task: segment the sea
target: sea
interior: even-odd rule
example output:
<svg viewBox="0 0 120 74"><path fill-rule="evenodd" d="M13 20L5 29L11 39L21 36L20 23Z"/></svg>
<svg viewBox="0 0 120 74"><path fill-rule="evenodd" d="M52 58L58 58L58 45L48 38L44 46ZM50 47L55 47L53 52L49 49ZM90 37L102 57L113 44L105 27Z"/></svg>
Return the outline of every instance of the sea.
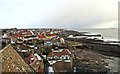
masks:
<svg viewBox="0 0 120 74"><path fill-rule="evenodd" d="M119 34L118 36L118 29L116 28L110 28L104 29L100 29L96 28L98 29L88 28L73 28L69 29L72 30L80 32L86 32L95 33L99 33L103 36L101 37L104 37L104 39L108 39L116 41L120 41L118 39Z"/></svg>

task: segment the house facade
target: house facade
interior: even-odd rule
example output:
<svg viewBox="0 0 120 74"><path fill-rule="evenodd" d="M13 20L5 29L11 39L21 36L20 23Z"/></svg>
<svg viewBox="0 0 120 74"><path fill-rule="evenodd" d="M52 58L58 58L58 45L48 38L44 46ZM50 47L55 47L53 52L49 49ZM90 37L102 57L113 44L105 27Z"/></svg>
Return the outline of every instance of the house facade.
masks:
<svg viewBox="0 0 120 74"><path fill-rule="evenodd" d="M53 51L49 53L47 57L47 60L50 60L48 61L50 64L54 64L55 62L64 60L66 62L71 62L71 51L70 53L69 49L59 49L57 50L51 50Z"/></svg>

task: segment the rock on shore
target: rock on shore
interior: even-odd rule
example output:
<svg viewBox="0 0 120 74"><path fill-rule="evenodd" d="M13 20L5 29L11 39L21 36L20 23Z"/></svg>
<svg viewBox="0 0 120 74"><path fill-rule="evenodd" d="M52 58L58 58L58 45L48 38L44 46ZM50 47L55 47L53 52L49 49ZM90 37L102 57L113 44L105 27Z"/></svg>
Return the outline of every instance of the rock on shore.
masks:
<svg viewBox="0 0 120 74"><path fill-rule="evenodd" d="M120 46L119 45L109 44L104 44L100 43L104 41L99 40L85 39L81 39L69 38L65 38L65 40L71 41L82 42L80 43L84 43L90 48L87 50L91 50L95 52L100 53L104 55L111 56L120 57L120 56L119 53L120 55L120 50L117 49L120 48Z"/></svg>
<svg viewBox="0 0 120 74"><path fill-rule="evenodd" d="M70 38L66 37L64 38L66 42L68 42L69 45L67 46L71 46L70 45L75 43L76 41L79 44L83 44L83 46L82 47L72 48L73 47L69 48L74 50L71 50L74 56L75 56L74 64L75 68L76 66L77 72L107 72L110 70L108 69L112 69L109 71L111 71L115 70L112 68L111 67L111 62L109 63L110 62L105 62L105 60L113 60L109 57L113 57L120 58L120 50L118 49L120 46L118 45L110 44L106 43L102 40L89 39L79 38ZM75 31L66 31L66 34L69 35L78 36L80 36L84 33L80 33ZM114 65L114 68L116 67L115 65L117 65L117 64ZM101 60L104 59L104 61ZM109 68L106 68L107 67Z"/></svg>

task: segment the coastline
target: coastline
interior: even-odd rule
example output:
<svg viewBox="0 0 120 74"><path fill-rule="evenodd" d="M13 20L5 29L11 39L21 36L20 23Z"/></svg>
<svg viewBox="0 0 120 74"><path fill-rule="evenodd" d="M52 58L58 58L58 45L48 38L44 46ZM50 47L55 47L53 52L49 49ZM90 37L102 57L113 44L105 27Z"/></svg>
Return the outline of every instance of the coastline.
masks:
<svg viewBox="0 0 120 74"><path fill-rule="evenodd" d="M69 42L76 42L81 43L87 45L87 48L85 49L80 49L85 51L88 52L86 51L91 51L92 54L91 55L95 53L98 54L108 57L110 58L108 59L104 59L104 61L109 65L105 66L108 70L109 69L111 70L106 72L112 72L110 71L115 72L117 71L114 69L118 68L118 65L117 67L119 60L116 60L116 63L113 58L112 60L111 57L113 57L119 59L120 59L120 55L118 54L120 54L120 50L117 49L120 47L120 45L116 44L115 45L113 40L113 44L110 42L105 42L104 40L94 39L79 38L74 38L70 37L72 38L66 37L64 37L65 40ZM65 31L68 37L70 35L77 36L84 36L82 35L86 32L80 32L72 30L67 30ZM80 53L77 52L79 57ZM119 70L120 69L117 70L118 72ZM78 48L77 51L79 50ZM88 53L87 55L89 55ZM103 69L102 71L104 71ZM110 61L112 62L109 62ZM114 67L111 67L112 66Z"/></svg>
<svg viewBox="0 0 120 74"><path fill-rule="evenodd" d="M81 43L84 43L87 44L89 47L93 47L96 48L96 51L98 51L98 52L103 52L107 54L112 53L111 56L113 55L114 56L114 55L118 57L120 57L119 53L120 54L120 50L117 49L120 47L119 43L118 44L114 44L114 40L112 44L111 42L105 42L104 40L100 39L73 38L71 37L71 38L65 37L65 40L68 40L68 41L76 41L76 42L81 42ZM78 31L74 31L74 30L72 31L72 30L66 30L66 33L67 35L73 35L73 36L83 36L83 35L85 32L78 32ZM108 52L106 53L106 51L105 50L108 50ZM90 50L92 50L91 48ZM94 52L95 50L93 50ZM116 42L116 41L115 41ZM119 42L119 41L118 41ZM108 49L109 49L109 50Z"/></svg>
<svg viewBox="0 0 120 74"><path fill-rule="evenodd" d="M95 32L95 31L94 32L90 32L85 30L86 31L74 30L74 29L67 29L66 31L69 31L69 33L68 33L69 35L77 36L77 37L79 36L80 37L80 36L86 36L87 37L87 39L97 39L97 40L101 40L103 41L111 44L113 43L113 44L117 44L120 45L119 43L120 43L120 40L118 39L118 36L116 36L116 38L115 37L107 37L107 38L103 36L103 34L99 32ZM96 29L95 30L96 30ZM71 32L71 33L70 33Z"/></svg>

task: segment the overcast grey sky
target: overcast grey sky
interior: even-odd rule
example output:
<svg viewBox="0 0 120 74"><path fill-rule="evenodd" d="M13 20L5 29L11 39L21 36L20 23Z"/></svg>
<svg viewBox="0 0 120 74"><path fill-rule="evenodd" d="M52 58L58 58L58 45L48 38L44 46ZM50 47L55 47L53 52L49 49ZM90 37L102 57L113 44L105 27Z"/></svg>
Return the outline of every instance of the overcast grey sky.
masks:
<svg viewBox="0 0 120 74"><path fill-rule="evenodd" d="M0 0L0 27L3 28L11 28L15 27L20 28L41 28L46 27L63 28L116 28L118 25L118 1L120 0Z"/></svg>

